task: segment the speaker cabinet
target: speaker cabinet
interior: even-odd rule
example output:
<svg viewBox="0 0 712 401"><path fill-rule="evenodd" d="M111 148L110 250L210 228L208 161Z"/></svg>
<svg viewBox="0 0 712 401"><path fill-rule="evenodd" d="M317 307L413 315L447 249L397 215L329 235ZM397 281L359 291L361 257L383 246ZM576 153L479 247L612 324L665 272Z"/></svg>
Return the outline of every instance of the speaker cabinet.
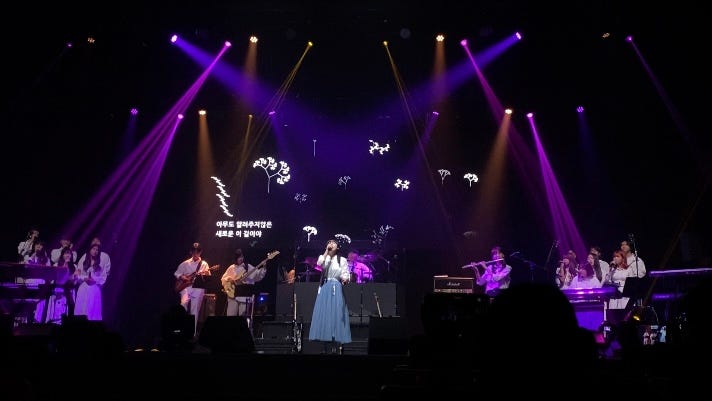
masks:
<svg viewBox="0 0 712 401"><path fill-rule="evenodd" d="M397 316L404 316L404 302L405 297L403 289L394 283L367 283L363 284L351 283L343 287L344 297L353 323L367 323L369 316L379 316L379 306L382 317ZM293 312L293 298L296 294L297 306L297 320L310 323L319 283L315 282L298 282L291 284L278 284L276 303L276 320L292 320Z"/></svg>
<svg viewBox="0 0 712 401"><path fill-rule="evenodd" d="M351 283L343 286L343 292L347 307L349 312L349 316L352 323L359 323L362 315L362 286L355 283Z"/></svg>
<svg viewBox="0 0 712 401"><path fill-rule="evenodd" d="M293 309L293 299L296 298L297 307L296 308L298 321L306 322L310 323L316 298L319 282L307 282L299 283L297 282L292 284L278 284L277 290L276 307L276 316L277 320L292 320L294 312Z"/></svg>
<svg viewBox="0 0 712 401"><path fill-rule="evenodd" d="M199 344L210 349L212 353L253 353L255 350L254 340L247 324L247 320L241 316L208 316L199 335Z"/></svg>
<svg viewBox="0 0 712 401"><path fill-rule="evenodd" d="M362 288L363 294L363 316L379 316L379 306L382 317L405 316L405 311L403 307L404 303L404 292L401 287L393 283L365 283Z"/></svg>

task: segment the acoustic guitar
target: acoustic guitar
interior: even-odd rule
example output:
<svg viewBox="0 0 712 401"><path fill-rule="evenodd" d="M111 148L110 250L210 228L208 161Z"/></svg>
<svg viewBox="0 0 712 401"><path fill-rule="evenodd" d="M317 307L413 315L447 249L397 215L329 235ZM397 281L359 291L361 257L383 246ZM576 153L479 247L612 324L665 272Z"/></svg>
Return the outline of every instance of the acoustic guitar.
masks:
<svg viewBox="0 0 712 401"><path fill-rule="evenodd" d="M175 288L175 292L179 293L184 289L194 283L195 279L198 275L206 275L210 272L214 271L220 268L220 265L213 265L207 270L203 271L199 273L197 271L190 274L181 276L176 279Z"/></svg>
<svg viewBox="0 0 712 401"><path fill-rule="evenodd" d="M243 273L232 281L225 281L223 284L223 290L229 298L235 298L235 293L236 285L241 284L248 276L247 269ZM251 274L260 268L266 265L267 262L277 256L280 252L275 250L275 251L268 253L266 258L259 263L255 268L248 273Z"/></svg>

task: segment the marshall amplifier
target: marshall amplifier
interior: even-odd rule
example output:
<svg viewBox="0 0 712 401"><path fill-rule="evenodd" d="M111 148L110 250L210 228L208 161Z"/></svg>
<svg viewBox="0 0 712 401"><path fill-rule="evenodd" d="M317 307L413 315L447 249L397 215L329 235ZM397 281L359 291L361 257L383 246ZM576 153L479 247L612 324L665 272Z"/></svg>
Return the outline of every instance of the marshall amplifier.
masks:
<svg viewBox="0 0 712 401"><path fill-rule="evenodd" d="M474 278L463 277L435 276L433 276L433 292L440 293L474 293Z"/></svg>

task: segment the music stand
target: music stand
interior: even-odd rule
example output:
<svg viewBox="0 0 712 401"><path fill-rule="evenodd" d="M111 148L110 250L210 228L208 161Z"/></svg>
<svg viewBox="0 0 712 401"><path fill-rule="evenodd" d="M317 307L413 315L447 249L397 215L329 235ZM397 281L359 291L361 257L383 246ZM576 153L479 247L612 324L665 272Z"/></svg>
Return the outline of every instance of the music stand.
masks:
<svg viewBox="0 0 712 401"><path fill-rule="evenodd" d="M220 276L214 274L206 275L201 274L196 276L193 282L192 287L198 289L204 289L206 294L216 294L220 292L222 285L220 280Z"/></svg>
<svg viewBox="0 0 712 401"><path fill-rule="evenodd" d="M651 287L652 282L652 278L647 276L642 277L627 277L624 284L622 296L638 300L644 298L648 291Z"/></svg>
<svg viewBox="0 0 712 401"><path fill-rule="evenodd" d="M242 284L236 286L235 291L235 300L238 304L238 316L239 314L239 305L244 303L245 307L245 313L250 331L252 333L253 325L254 308L255 296L257 293L256 285L252 284ZM237 301L238 296L240 298L245 298L245 301Z"/></svg>
<svg viewBox="0 0 712 401"><path fill-rule="evenodd" d="M632 316L635 320L640 321L647 308L643 304L642 299L644 299L652 285L652 277L645 276L643 277L630 277L626 278L622 296L629 298L629 300L625 307L626 315L626 320L629 320Z"/></svg>

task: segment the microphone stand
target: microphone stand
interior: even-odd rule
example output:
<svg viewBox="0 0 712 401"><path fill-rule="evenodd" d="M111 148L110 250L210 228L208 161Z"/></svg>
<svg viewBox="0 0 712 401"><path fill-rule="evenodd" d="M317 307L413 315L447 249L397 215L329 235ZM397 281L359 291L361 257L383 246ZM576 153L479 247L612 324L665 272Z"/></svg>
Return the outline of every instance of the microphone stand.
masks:
<svg viewBox="0 0 712 401"><path fill-rule="evenodd" d="M638 263L637 248L635 242L634 236L631 232L631 234L629 234L630 245L632 245L634 255L635 259L636 276L637 278L639 274L638 269Z"/></svg>
<svg viewBox="0 0 712 401"><path fill-rule="evenodd" d="M634 254L635 260L635 266L636 278L639 278L638 261L637 251L634 236L631 232L629 235L630 248L631 247ZM643 306L643 304L640 298L639 298L634 302L638 306Z"/></svg>
<svg viewBox="0 0 712 401"><path fill-rule="evenodd" d="M546 261L544 265L547 269L548 268L551 258L554 249L558 248L559 244L559 240L557 238L552 244L548 253ZM554 270L554 276L556 273L556 269L552 269Z"/></svg>

